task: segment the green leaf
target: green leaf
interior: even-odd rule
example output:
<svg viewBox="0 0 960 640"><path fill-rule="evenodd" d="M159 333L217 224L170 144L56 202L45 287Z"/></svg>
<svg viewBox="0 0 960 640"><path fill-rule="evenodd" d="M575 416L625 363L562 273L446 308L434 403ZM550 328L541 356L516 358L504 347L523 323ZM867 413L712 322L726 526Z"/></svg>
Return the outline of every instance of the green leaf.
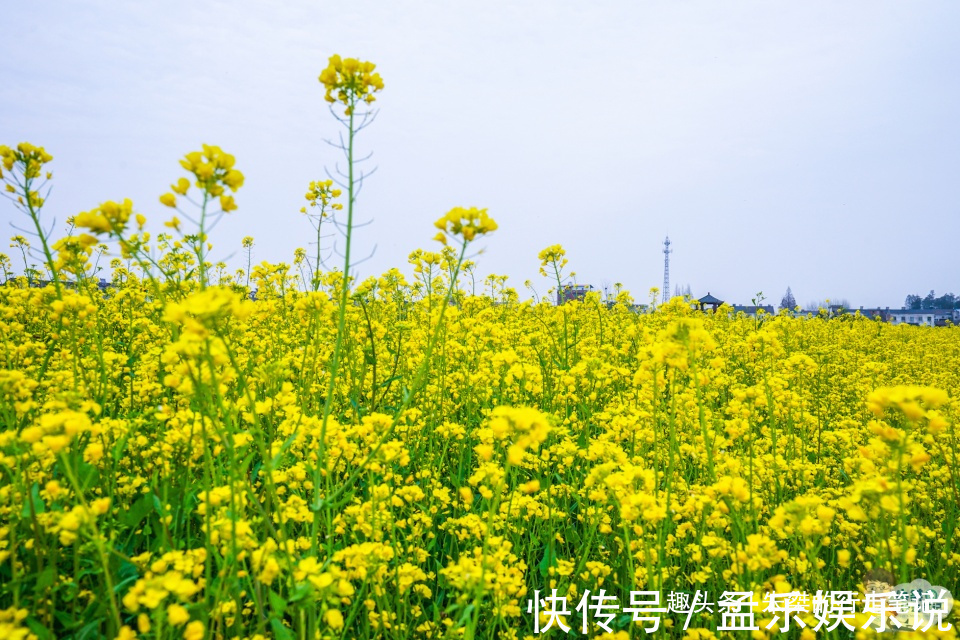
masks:
<svg viewBox="0 0 960 640"><path fill-rule="evenodd" d="M544 551L544 554L542 559L538 565L539 570L542 577L546 577L549 573L549 568L557 566L557 556L551 545L547 545Z"/></svg>
<svg viewBox="0 0 960 640"><path fill-rule="evenodd" d="M28 617L26 621L27 625L33 633L37 636L39 640L45 640L54 638L53 634L37 620L32 617Z"/></svg>
<svg viewBox="0 0 960 640"><path fill-rule="evenodd" d="M40 591L52 585L56 575L53 566L48 566L38 575L35 590Z"/></svg>
<svg viewBox="0 0 960 640"><path fill-rule="evenodd" d="M154 509L150 496L143 495L137 500L130 509L125 512L121 519L122 524L132 529L136 529L147 515Z"/></svg>
<svg viewBox="0 0 960 640"><path fill-rule="evenodd" d="M133 564L125 560L121 560L119 569L117 571L117 577L120 579L114 587L114 592L118 594L125 590L127 585L137 580L140 576L139 569Z"/></svg>
<svg viewBox="0 0 960 640"><path fill-rule="evenodd" d="M58 609L53 613L60 626L66 629L73 629L78 623L68 611L62 609Z"/></svg>
<svg viewBox="0 0 960 640"><path fill-rule="evenodd" d="M123 580L127 580L130 578L135 578L139 577L139 570L136 565L123 559L116 574Z"/></svg>
<svg viewBox="0 0 960 640"><path fill-rule="evenodd" d="M98 638L102 637L100 633L99 634L101 621L99 620L94 620L80 629L75 637L81 640L88 638Z"/></svg>
<svg viewBox="0 0 960 640"><path fill-rule="evenodd" d="M271 609L279 616L283 616L287 606L287 602L279 594L272 590L270 590L268 596Z"/></svg>
<svg viewBox="0 0 960 640"><path fill-rule="evenodd" d="M118 464L123 455L124 450L127 442L128 436L124 435L123 437L119 438L112 449L111 453L114 464Z"/></svg>
<svg viewBox="0 0 960 640"><path fill-rule="evenodd" d="M465 607L458 620L458 626L464 626L475 608L473 602Z"/></svg>
<svg viewBox="0 0 960 640"><path fill-rule="evenodd" d="M298 602L306 597L311 591L311 587L307 584L302 584L297 586L287 600L289 603L293 603Z"/></svg>
<svg viewBox="0 0 960 640"><path fill-rule="evenodd" d="M98 485L100 477L98 467L84 462L79 464L77 475L81 486L85 490L88 488Z"/></svg>
<svg viewBox="0 0 960 640"><path fill-rule="evenodd" d="M381 388L385 387L398 380L402 380L402 376L398 375L390 377L383 381L377 384L377 388Z"/></svg>
<svg viewBox="0 0 960 640"><path fill-rule="evenodd" d="M71 602L75 599L79 592L79 586L74 580L69 582L61 583L58 589L58 597L63 602ZM57 613L58 615L62 612L58 609Z"/></svg>
<svg viewBox="0 0 960 640"><path fill-rule="evenodd" d="M24 504L21 515L22 518L30 518L31 514L31 502L35 513L41 513L45 512L45 505L40 496L38 483L34 483L31 489L31 501L27 501L24 502Z"/></svg>
<svg viewBox="0 0 960 640"><path fill-rule="evenodd" d="M282 620L273 617L270 621L270 625L273 631L274 637L277 640L293 640L294 637L290 629L283 625Z"/></svg>

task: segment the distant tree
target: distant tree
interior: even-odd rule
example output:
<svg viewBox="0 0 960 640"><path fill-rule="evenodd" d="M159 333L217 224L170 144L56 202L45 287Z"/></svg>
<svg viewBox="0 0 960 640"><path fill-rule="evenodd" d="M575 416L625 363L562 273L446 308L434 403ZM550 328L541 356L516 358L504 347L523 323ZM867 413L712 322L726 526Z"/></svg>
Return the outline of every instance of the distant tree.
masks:
<svg viewBox="0 0 960 640"><path fill-rule="evenodd" d="M947 293L938 297L932 289L924 298L913 294L907 296L905 300L905 307L912 310L951 309L960 308L960 297L952 293Z"/></svg>
<svg viewBox="0 0 960 640"><path fill-rule="evenodd" d="M948 293L934 299L934 308L939 309L953 309L957 307L958 298L952 293Z"/></svg>
<svg viewBox="0 0 960 640"><path fill-rule="evenodd" d="M793 295L790 287L788 286L786 292L781 301L780 306L781 309L794 309L797 305L796 301Z"/></svg>

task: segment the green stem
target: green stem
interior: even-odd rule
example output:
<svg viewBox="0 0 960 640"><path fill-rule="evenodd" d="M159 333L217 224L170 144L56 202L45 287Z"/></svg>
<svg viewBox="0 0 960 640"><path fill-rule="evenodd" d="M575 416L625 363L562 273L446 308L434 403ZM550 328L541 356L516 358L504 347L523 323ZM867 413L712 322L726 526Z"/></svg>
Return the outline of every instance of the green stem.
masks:
<svg viewBox="0 0 960 640"><path fill-rule="evenodd" d="M329 419L333 409L333 401L346 328L347 305L349 301L349 276L355 195L353 154L355 133L354 122L355 99L349 108L347 156L348 172L348 193L346 233L343 268L337 326L337 335L328 371L328 379L327 391L324 403L314 482L314 505L320 505L321 479L323 483L323 490L325 495L329 493L329 476L321 478L326 468L326 435ZM319 509L315 509L315 515L312 530L312 543L316 552L318 528L320 513Z"/></svg>

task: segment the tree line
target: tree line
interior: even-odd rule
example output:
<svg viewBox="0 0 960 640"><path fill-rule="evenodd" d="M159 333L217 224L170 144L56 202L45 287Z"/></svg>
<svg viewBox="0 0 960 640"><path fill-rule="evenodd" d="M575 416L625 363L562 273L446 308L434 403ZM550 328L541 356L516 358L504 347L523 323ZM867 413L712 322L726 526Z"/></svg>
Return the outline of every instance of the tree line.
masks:
<svg viewBox="0 0 960 640"><path fill-rule="evenodd" d="M948 293L937 297L935 293L932 289L925 297L913 294L906 296L904 308L915 310L950 309L956 309L960 308L960 297L952 293Z"/></svg>

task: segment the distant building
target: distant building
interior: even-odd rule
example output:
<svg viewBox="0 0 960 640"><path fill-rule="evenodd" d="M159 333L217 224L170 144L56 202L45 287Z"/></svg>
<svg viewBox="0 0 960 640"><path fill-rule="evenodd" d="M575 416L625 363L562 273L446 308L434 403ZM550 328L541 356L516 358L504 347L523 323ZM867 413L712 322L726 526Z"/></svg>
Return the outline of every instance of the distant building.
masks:
<svg viewBox="0 0 960 640"><path fill-rule="evenodd" d="M700 311L706 311L708 307L715 312L723 302L723 301L713 296L708 291L707 295L697 300L696 304Z"/></svg>
<svg viewBox="0 0 960 640"><path fill-rule="evenodd" d="M858 313L862 316L873 319L878 319L895 325L904 324L919 326L944 326L949 322L955 324L960 324L960 309L908 309L904 308L898 309L882 308L834 309L831 305L830 316Z"/></svg>
<svg viewBox="0 0 960 640"><path fill-rule="evenodd" d="M775 315L775 308L771 305L761 305L757 306L753 305L733 305L734 313L742 313L755 318L761 310L766 314L771 315Z"/></svg>
<svg viewBox="0 0 960 640"><path fill-rule="evenodd" d="M594 291L596 289L591 285L567 285L557 291L557 306L567 302L576 300L581 301L586 297L587 293Z"/></svg>
<svg viewBox="0 0 960 640"><path fill-rule="evenodd" d="M878 319L885 322L890 321L891 313L890 308L865 308L861 306L858 310L849 310L850 313L854 313L859 312L863 316L872 319Z"/></svg>
<svg viewBox="0 0 960 640"><path fill-rule="evenodd" d="M893 324L907 324L921 326L943 326L950 322L954 324L960 324L960 310L954 309L910 309L902 308L889 311L889 321Z"/></svg>

